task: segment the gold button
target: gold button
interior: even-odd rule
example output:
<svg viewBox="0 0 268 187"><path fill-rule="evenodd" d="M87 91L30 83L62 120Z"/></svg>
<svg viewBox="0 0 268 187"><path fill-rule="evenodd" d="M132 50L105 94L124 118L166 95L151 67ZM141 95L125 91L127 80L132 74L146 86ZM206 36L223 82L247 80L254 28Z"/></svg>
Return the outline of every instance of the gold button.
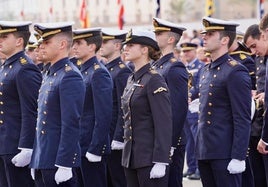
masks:
<svg viewBox="0 0 268 187"><path fill-rule="evenodd" d="M3 120L0 120L0 124L3 124Z"/></svg>
<svg viewBox="0 0 268 187"><path fill-rule="evenodd" d="M41 121L43 122L41 123L45 125L47 123L45 121Z"/></svg>
<svg viewBox="0 0 268 187"><path fill-rule="evenodd" d="M212 96L212 94L213 93L209 92L209 96Z"/></svg>
<svg viewBox="0 0 268 187"><path fill-rule="evenodd" d="M218 67L217 70L220 70L220 67Z"/></svg>
<svg viewBox="0 0 268 187"><path fill-rule="evenodd" d="M132 140L132 137L130 135L129 139Z"/></svg>
<svg viewBox="0 0 268 187"><path fill-rule="evenodd" d="M58 74L54 73L53 76L56 76Z"/></svg>
<svg viewBox="0 0 268 187"><path fill-rule="evenodd" d="M73 161L73 164L75 164L75 161Z"/></svg>
<svg viewBox="0 0 268 187"><path fill-rule="evenodd" d="M209 110L208 115L211 115L211 112Z"/></svg>
<svg viewBox="0 0 268 187"><path fill-rule="evenodd" d="M3 83L3 82L1 82L0 84L2 87Z"/></svg>
<svg viewBox="0 0 268 187"><path fill-rule="evenodd" d="M0 104L3 105L4 104L1 100Z"/></svg>
<svg viewBox="0 0 268 187"><path fill-rule="evenodd" d="M43 112L46 116L47 112L46 111Z"/></svg>
<svg viewBox="0 0 268 187"><path fill-rule="evenodd" d="M215 74L212 76L215 78L218 76Z"/></svg>
<svg viewBox="0 0 268 187"><path fill-rule="evenodd" d="M43 130L40 132L43 134L45 134L45 131Z"/></svg>
<svg viewBox="0 0 268 187"><path fill-rule="evenodd" d="M0 95L3 95L2 91L1 93L0 91Z"/></svg>
<svg viewBox="0 0 268 187"><path fill-rule="evenodd" d="M36 131L38 130L37 126L36 129L35 127Z"/></svg>
<svg viewBox="0 0 268 187"><path fill-rule="evenodd" d="M211 124L211 122L209 121L207 121L207 124Z"/></svg>
<svg viewBox="0 0 268 187"><path fill-rule="evenodd" d="M212 106L212 103L207 104L210 106Z"/></svg>
<svg viewBox="0 0 268 187"><path fill-rule="evenodd" d="M210 84L210 87L213 87L213 84Z"/></svg>
<svg viewBox="0 0 268 187"><path fill-rule="evenodd" d="M129 129L132 130L132 126L129 126Z"/></svg>
<svg viewBox="0 0 268 187"><path fill-rule="evenodd" d="M0 111L1 114L4 114L4 112L2 111Z"/></svg>
<svg viewBox="0 0 268 187"><path fill-rule="evenodd" d="M45 99L44 104L47 104L47 101Z"/></svg>

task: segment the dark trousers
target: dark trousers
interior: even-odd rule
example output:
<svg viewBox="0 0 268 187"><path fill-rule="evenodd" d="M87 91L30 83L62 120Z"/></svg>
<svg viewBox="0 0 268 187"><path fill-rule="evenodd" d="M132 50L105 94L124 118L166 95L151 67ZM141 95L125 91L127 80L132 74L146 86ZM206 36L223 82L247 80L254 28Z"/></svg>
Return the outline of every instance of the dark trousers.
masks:
<svg viewBox="0 0 268 187"><path fill-rule="evenodd" d="M197 117L195 118L186 118L184 129L186 136L187 141L186 146L186 161L188 169L187 170L188 173L195 173L198 168L197 160L195 154L195 145L197 134L197 123L198 119Z"/></svg>
<svg viewBox="0 0 268 187"><path fill-rule="evenodd" d="M82 159L81 170L84 187L107 187L107 160L106 156L102 156L102 158L100 162L89 162L87 158L83 156Z"/></svg>
<svg viewBox="0 0 268 187"><path fill-rule="evenodd" d="M152 168L152 166L150 167L146 167L135 169L124 168L127 182L127 187L167 187L168 185L169 172L169 168L167 166L166 171L166 173L164 177L155 179L150 179L150 172Z"/></svg>
<svg viewBox="0 0 268 187"><path fill-rule="evenodd" d="M55 180L55 174L57 170L57 168L53 169L35 169L35 186L38 187L80 187L80 186L77 181L77 177L76 172L73 171L73 177L67 181L65 182L63 182L58 185Z"/></svg>
<svg viewBox="0 0 268 187"><path fill-rule="evenodd" d="M122 150L112 150L110 156L109 154L107 158L108 174L108 187L126 187L127 185L125 176L124 169L121 164L122 156Z"/></svg>
<svg viewBox="0 0 268 187"><path fill-rule="evenodd" d="M16 167L11 161L11 159L17 154L13 154L9 155L1 155L0 158L0 187L32 187L34 186L34 182L31 177L30 173L30 169L26 166L27 167Z"/></svg>
<svg viewBox="0 0 268 187"><path fill-rule="evenodd" d="M254 182L253 172L252 169L251 164L249 160L249 157L247 156L245 161L246 163L246 169L242 174L242 187L255 187Z"/></svg>
<svg viewBox="0 0 268 187"><path fill-rule="evenodd" d="M185 151L185 145L179 145L174 151L174 153L172 157L172 163L170 164L169 179L168 186L171 187L182 187L183 169L184 165Z"/></svg>
<svg viewBox="0 0 268 187"><path fill-rule="evenodd" d="M253 172L254 180L255 187L267 187L268 185L267 183L268 179L268 155L264 155L258 152L257 147L257 145L260 139L260 137L256 136L251 136L250 139L249 148L250 146L249 159L251 166L251 168Z"/></svg>
<svg viewBox="0 0 268 187"><path fill-rule="evenodd" d="M222 160L200 160L198 161L198 165L200 173L202 183L204 187L241 187L242 183L242 174L230 174L228 170L227 171L227 167L230 161L230 159L226 159Z"/></svg>

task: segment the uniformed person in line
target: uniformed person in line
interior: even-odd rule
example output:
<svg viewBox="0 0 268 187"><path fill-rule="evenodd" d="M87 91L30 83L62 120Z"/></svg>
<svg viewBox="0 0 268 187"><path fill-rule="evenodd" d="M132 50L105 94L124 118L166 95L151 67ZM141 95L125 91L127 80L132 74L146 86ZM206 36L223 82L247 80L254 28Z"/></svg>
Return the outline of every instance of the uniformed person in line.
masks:
<svg viewBox="0 0 268 187"><path fill-rule="evenodd" d="M174 56L174 49L179 41L184 30L186 30L185 28L178 25L158 18L154 18L153 21L154 30L156 37L157 42L160 49L162 53L162 57L153 64L154 69L160 73L164 77L167 84L170 92L170 96L172 112L173 131L172 138L172 154L171 158L172 162L170 166L169 187L175 187L182 186L183 171L184 165L185 150L186 140L183 128L185 121L188 109L188 73L185 66L182 62L177 60Z"/></svg>
<svg viewBox="0 0 268 187"><path fill-rule="evenodd" d="M80 142L82 153L82 162L81 166L83 181L85 187L107 187L107 156L111 151L109 132L112 121L113 97L113 84L111 76L108 70L103 64L99 62L96 56L97 51L99 50L102 44L102 34L100 28L91 28L89 29L73 30L74 40L73 48L75 57L82 62L80 70L83 76L84 82L86 86L86 93L83 111L80 122L81 127Z"/></svg>
<svg viewBox="0 0 268 187"><path fill-rule="evenodd" d="M42 79L40 72L31 59L25 54L24 50L28 42L30 35L29 28L30 22L0 21L0 50L6 57L5 62L1 65L0 72L0 146L0 187L10 187L33 186L34 184L30 174L30 169L27 167L31 159L34 140L35 129L37 113L37 104L38 90L40 87Z"/></svg>
<svg viewBox="0 0 268 187"><path fill-rule="evenodd" d="M251 78L252 90L256 90L256 73L255 75L256 69L255 64L253 59L251 55L251 52L246 46L243 42L239 42L236 38L233 43L229 49L229 55L235 60L245 66L248 70Z"/></svg>
<svg viewBox="0 0 268 187"><path fill-rule="evenodd" d="M188 168L186 172L187 173L184 173L183 177L187 177L190 179L196 180L200 179L200 176L197 164L197 161L195 153L195 145L197 133L198 110L196 109L192 109L194 110L188 110L187 117L186 119L184 128L186 136L187 141L186 148L186 160ZM183 54L186 61L186 67L188 71L191 75L191 82L189 85L189 89L188 98L189 105L194 105L195 100L199 99L199 83L200 71L201 69L204 65L204 63L198 60L197 57L197 51L198 45L193 43L185 42L187 43L181 43L180 46Z"/></svg>
<svg viewBox="0 0 268 187"><path fill-rule="evenodd" d="M126 181L124 172L123 168L121 164L122 156L122 150L124 146L123 133L123 128L124 122L122 116L123 116L121 106L121 97L123 93L128 78L131 72L130 68L122 61L121 57L122 41L124 41L126 37L126 31L115 30L109 29L102 29L102 35L103 41L102 45L100 49L100 55L107 59L106 67L109 71L112 77L113 81L113 107L112 122L110 127L111 153L108 157L108 187L126 187Z"/></svg>
<svg viewBox="0 0 268 187"><path fill-rule="evenodd" d="M47 74L48 70L50 66L50 62L48 61L47 63L43 57L43 53L42 55L40 48L40 44L42 43L42 39L40 35L36 32L35 31L34 35L36 38L36 42L33 44L37 47L34 50L34 51L36 58L37 63L36 61L36 63L41 71L43 78L44 79Z"/></svg>
<svg viewBox="0 0 268 187"><path fill-rule="evenodd" d="M196 151L202 184L207 187L240 187L242 184L242 174L245 170L245 161L248 147L251 124L251 82L248 70L242 65L230 57L228 53L228 49L236 36L236 28L238 24L234 22L221 20L207 17L203 18L204 31L202 32L203 36L205 50L211 53L211 63L206 65L202 70L200 76L200 87L199 85L200 96L199 119L197 137Z"/></svg>
<svg viewBox="0 0 268 187"><path fill-rule="evenodd" d="M232 58L243 65L248 69L250 77L251 77L252 93L255 92L256 92L256 67L250 51L243 42L241 42L237 40L238 34L236 34L236 37L233 43L229 49L229 53ZM246 164L246 171L242 173L242 186L245 187L252 187L254 182L253 175L250 163L248 158L248 154L247 153ZM248 153L249 152L252 150L248 149Z"/></svg>
<svg viewBox="0 0 268 187"><path fill-rule="evenodd" d="M33 40L35 39L35 37L31 35L27 45L25 49L26 54L30 57L28 58L31 58L34 63L36 64L36 56L34 51L37 46L38 45L35 45L37 41Z"/></svg>
<svg viewBox="0 0 268 187"><path fill-rule="evenodd" d="M265 49L266 41L261 41L261 34L259 29L259 25L254 24L247 28L244 39L244 42L251 51L253 55L261 55L255 57L256 69L256 86L257 90L253 94L254 99L256 104L256 108L255 115L252 122L251 133L249 147L250 148L249 155L249 159L251 167L253 173L254 185L260 187L266 187L268 179L268 156L262 154L257 151L257 145L260 139L263 126L264 105L263 104L265 84L266 64L267 55ZM259 49L262 51L261 53Z"/></svg>
<svg viewBox="0 0 268 187"><path fill-rule="evenodd" d="M151 68L151 64L160 57L160 51L152 31L144 31L130 30L125 41L125 54L126 60L132 61L135 67L135 71L129 78L121 100L122 102L124 122L124 147L122 157L122 165L124 166L128 187L168 187L170 154L172 134L172 123L171 106L168 88L163 77Z"/></svg>
<svg viewBox="0 0 268 187"><path fill-rule="evenodd" d="M37 186L47 186L52 187L60 185L69 186L77 186L77 178L74 172L75 168L80 167L80 155L79 136L80 130L79 125L79 121L82 111L85 92L85 88L81 74L77 68L69 61L68 55L72 42L72 23L62 22L56 23L42 23L34 25L34 29L40 34L42 42L40 45L40 51L43 55L43 60L51 63L50 67L46 76L43 80L39 93L38 102L38 115L36 129L36 136L33 154L30 166L32 169L32 176Z"/></svg>

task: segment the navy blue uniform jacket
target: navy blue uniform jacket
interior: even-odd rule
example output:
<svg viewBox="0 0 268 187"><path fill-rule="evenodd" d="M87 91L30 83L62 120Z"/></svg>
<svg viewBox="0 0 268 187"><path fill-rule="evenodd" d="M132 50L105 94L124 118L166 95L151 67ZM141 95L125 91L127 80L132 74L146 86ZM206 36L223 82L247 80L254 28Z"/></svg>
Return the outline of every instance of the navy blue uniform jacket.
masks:
<svg viewBox="0 0 268 187"><path fill-rule="evenodd" d="M249 74L245 67L231 58L227 53L209 64L202 69L200 80L200 110L197 137L197 145L196 149L197 153L197 159L201 160L212 159L232 159L245 160L248 147L251 124L251 82Z"/></svg>
<svg viewBox="0 0 268 187"><path fill-rule="evenodd" d="M53 169L57 165L67 167L76 167L80 166L80 160L79 131L79 121L82 111L85 92L85 88L82 77L78 69L70 62L68 58L63 58L51 66L41 85L38 101L38 117L37 122L35 144L32 159L30 165L31 168L40 169Z"/></svg>
<svg viewBox="0 0 268 187"><path fill-rule="evenodd" d="M164 77L170 92L170 97L172 112L173 129L172 142L172 147L176 147L182 145L186 143L183 128L187 113L188 109L188 73L184 64L181 62L175 59L173 53L169 53L160 59L153 65L156 70Z"/></svg>
<svg viewBox="0 0 268 187"><path fill-rule="evenodd" d="M88 60L82 65L80 70L82 74L86 88L86 92L84 106L82 115L80 123L81 125L81 137L80 141L82 152L82 156L85 156L86 152L89 152L95 155L101 156L110 153L110 140L109 133L112 117L112 92L113 86L112 79L108 71L104 65L98 61L96 57L92 57L92 58Z"/></svg>
<svg viewBox="0 0 268 187"><path fill-rule="evenodd" d="M32 149L34 140L37 114L37 103L38 91L40 87L42 79L41 74L37 66L33 63L31 59L25 55L22 50L5 61L5 63L1 65L0 72L0 146L0 155L19 153L18 147L23 148L28 148Z"/></svg>

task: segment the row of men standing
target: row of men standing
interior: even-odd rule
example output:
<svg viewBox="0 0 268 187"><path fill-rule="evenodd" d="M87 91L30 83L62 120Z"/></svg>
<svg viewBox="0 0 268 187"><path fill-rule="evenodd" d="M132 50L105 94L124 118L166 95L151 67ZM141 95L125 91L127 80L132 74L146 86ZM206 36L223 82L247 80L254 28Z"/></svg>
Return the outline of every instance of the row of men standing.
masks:
<svg viewBox="0 0 268 187"><path fill-rule="evenodd" d="M123 139L123 121L120 100L129 75L131 71L120 58L120 50L126 33L117 34L101 32L99 28L77 30L73 31L71 24L37 24L33 27L40 37L39 40L40 44L39 49L42 53L40 59L46 66L49 62L49 68L44 70L42 74L29 57L23 53L30 35L29 28L30 22L8 22L2 21L1 26L0 36L1 50L7 57L1 68L1 132L1 171L0 186L33 186L55 186L59 185L78 186L107 186L106 168L108 164L111 186L127 186L121 161L122 150L124 146ZM165 78L169 87L172 102L173 126L172 144L164 145L169 154L170 147L173 154L166 160L173 160L169 170L169 186L181 186L185 147L183 132L183 125L187 111L188 87L188 74L184 65L173 57L173 50L185 28L174 25L161 25L162 20L154 19L155 31L158 38L163 38L159 46L162 50L163 56L160 61L152 64ZM76 57L81 63L80 72L68 58L69 50L72 45ZM96 54L102 46L101 52L108 60L106 67L97 59ZM168 42L163 39L170 34L174 35L172 41ZM156 186L158 184L150 182L144 185ZM149 46L153 40L149 36ZM172 32L165 32L167 28ZM32 168L30 173L28 165ZM137 35L142 38L147 36ZM152 161L150 168L154 166ZM160 177L156 175L155 180Z"/></svg>
<svg viewBox="0 0 268 187"><path fill-rule="evenodd" d="M0 49L8 57L1 69L1 90L0 94L3 99L0 103L2 119L0 120L2 133L1 171L0 186L29 186L34 185L27 165L30 164L32 178L37 186L55 186L60 185L79 186L107 186L106 170L107 164L112 185L129 186L182 186L182 176L185 148L185 140L183 128L188 108L188 73L184 64L173 57L173 51L185 28L163 20L154 18L155 38L144 33L130 32L126 40L128 48L133 44L147 45L161 51L163 56L159 60L151 62L151 67L161 74L166 83L155 90L153 95L169 93L170 104L166 111L171 111L171 117L158 115L154 123L161 121L165 124L162 134L158 131L166 141L163 145L154 145L153 151L164 150L163 155L157 155L158 160L149 159L151 163L145 169L128 161L130 155L140 162L144 158L148 158L147 149L135 153L126 143L131 142L132 147L139 142L146 142L148 137L138 136L134 130L135 125L132 119L149 119L146 115L137 111L136 116L129 116L130 107L125 107L124 114L122 114L120 102L125 85L132 82L126 78L131 74L131 70L122 62L119 56L124 34L102 34L101 29L85 29L72 31L72 24L37 24L33 27L40 37L41 43L39 47L42 52L42 60L45 64L50 63L49 69L43 73L43 77L37 68L23 52L29 37L29 23L0 22L1 30ZM248 70L242 65L233 60L227 53L233 41L237 24L209 18L204 18L204 46L211 54L212 63L207 65L202 69L199 86L200 92L200 111L197 138L197 156L202 182L206 186L241 186L241 174L244 170L250 127L251 82ZM68 58L69 50L72 45L75 55L82 63L79 71ZM101 52L109 61L106 66L97 60L96 53L101 48ZM132 173L131 177L125 179L121 161L122 149L124 150L122 163L128 174ZM140 89L145 86L136 81L132 86ZM113 47L118 53L113 55L109 54ZM151 75L159 73L150 70ZM172 135L169 142L167 135ZM134 73L133 77L142 75ZM126 125L123 125L122 115L124 119ZM125 153L130 148L131 152Z"/></svg>

